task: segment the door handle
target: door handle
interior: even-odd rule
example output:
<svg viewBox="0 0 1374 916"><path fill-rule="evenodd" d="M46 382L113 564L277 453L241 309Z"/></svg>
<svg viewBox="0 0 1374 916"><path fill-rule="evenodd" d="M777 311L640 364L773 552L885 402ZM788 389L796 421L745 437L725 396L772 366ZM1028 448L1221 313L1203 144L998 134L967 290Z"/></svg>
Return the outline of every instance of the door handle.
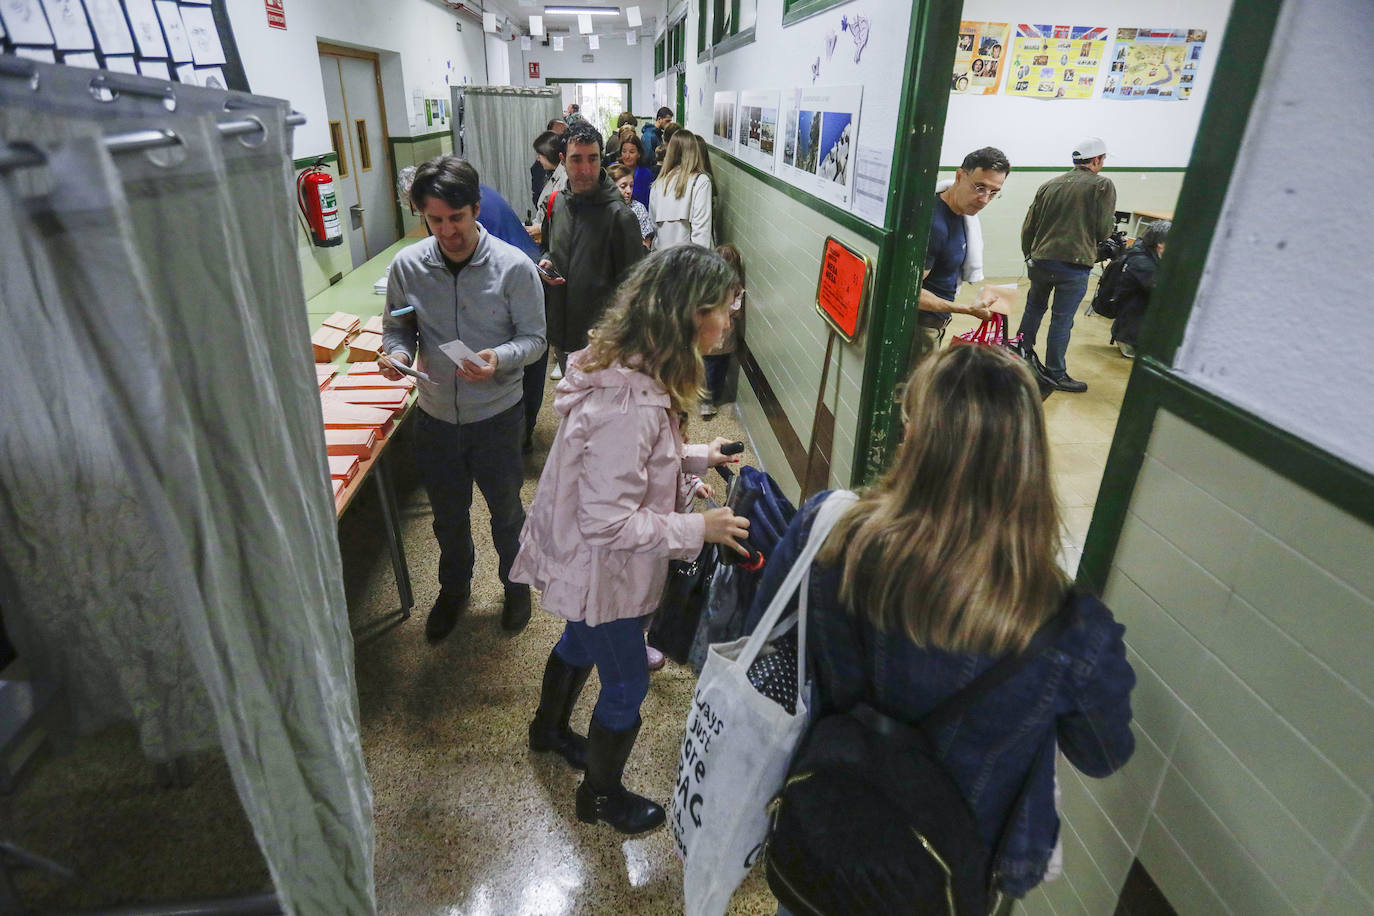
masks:
<svg viewBox="0 0 1374 916"><path fill-rule="evenodd" d="M355 204L350 207L350 213L356 215L360 215L364 213L365 209L361 205Z"/></svg>
<svg viewBox="0 0 1374 916"><path fill-rule="evenodd" d="M349 207L350 220L352 228L356 230L361 228L364 221L363 216L365 209L360 204L356 204Z"/></svg>

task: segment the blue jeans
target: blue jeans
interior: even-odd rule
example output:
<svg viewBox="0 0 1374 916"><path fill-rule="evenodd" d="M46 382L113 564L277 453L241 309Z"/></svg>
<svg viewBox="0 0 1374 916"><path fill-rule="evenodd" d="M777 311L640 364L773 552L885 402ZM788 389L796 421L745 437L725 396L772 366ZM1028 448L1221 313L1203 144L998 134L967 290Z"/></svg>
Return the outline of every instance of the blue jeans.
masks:
<svg viewBox="0 0 1374 916"><path fill-rule="evenodd" d="M614 732L624 731L634 726L639 719L640 706L648 691L649 677L645 645L643 618L625 618L590 626L583 621L568 621L554 652L565 663L577 667L595 665L600 683L600 691L592 716L605 728Z"/></svg>
<svg viewBox="0 0 1374 916"><path fill-rule="evenodd" d="M1040 259L1031 261L1028 268L1030 286L1019 331L1025 346L1034 347L1041 322L1053 291L1053 303L1044 364L1050 375L1060 377L1067 374L1065 356L1077 308L1086 292L1091 267L1061 261Z"/></svg>
<svg viewBox="0 0 1374 916"><path fill-rule="evenodd" d="M520 403L490 418L467 424L452 424L419 411L415 443L416 464L433 510L433 528L440 550L438 577L441 589L465 588L473 575L474 549L470 525L470 509L474 482L480 489L490 509L492 538L499 558L499 573L502 583L510 585L509 572L519 548L519 534L526 519L520 494L523 477L520 449L525 410Z"/></svg>

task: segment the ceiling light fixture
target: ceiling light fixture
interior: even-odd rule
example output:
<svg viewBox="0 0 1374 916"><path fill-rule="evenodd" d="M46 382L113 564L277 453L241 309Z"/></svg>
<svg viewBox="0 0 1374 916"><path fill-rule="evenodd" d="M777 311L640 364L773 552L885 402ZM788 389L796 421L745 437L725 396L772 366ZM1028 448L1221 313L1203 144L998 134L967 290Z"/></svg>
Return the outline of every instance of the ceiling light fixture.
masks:
<svg viewBox="0 0 1374 916"><path fill-rule="evenodd" d="M544 10L545 15L569 15L614 16L620 15L620 9L616 7L583 7L561 6L546 6Z"/></svg>

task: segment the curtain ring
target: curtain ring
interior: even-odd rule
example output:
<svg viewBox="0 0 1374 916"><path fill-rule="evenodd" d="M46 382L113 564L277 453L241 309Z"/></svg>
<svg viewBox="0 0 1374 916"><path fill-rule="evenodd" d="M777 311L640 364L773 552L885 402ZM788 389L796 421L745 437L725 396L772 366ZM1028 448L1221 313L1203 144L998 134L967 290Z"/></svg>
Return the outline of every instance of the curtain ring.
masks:
<svg viewBox="0 0 1374 916"><path fill-rule="evenodd" d="M245 131L237 136L238 142L246 148L253 149L261 146L266 142L268 135L267 128L259 118L253 115L248 115L243 119L252 122L258 126L256 130Z"/></svg>

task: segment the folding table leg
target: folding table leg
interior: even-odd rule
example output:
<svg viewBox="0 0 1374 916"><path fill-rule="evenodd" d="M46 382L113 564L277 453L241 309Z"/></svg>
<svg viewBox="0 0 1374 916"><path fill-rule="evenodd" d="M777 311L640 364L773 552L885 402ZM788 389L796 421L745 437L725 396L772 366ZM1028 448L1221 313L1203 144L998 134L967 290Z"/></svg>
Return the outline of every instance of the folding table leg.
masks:
<svg viewBox="0 0 1374 916"><path fill-rule="evenodd" d="M383 453L372 470L372 476L375 480L382 511L385 521L384 527L390 552L404 620L408 619L414 604L410 579L404 551L399 513L389 469L390 455Z"/></svg>

